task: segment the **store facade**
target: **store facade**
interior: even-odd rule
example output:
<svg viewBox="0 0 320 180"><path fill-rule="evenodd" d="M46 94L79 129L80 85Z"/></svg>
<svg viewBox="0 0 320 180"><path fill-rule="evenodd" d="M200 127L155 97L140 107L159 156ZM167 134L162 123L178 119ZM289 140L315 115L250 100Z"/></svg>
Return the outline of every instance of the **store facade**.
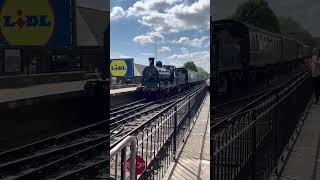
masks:
<svg viewBox="0 0 320 180"><path fill-rule="evenodd" d="M0 21L1 32L0 37L0 76L25 75L60 72L77 71L95 72L102 63L103 55L103 31L106 26L107 12L104 12L77 6L77 0L54 0L46 1L30 0L26 1L12 0L0 0L0 6L1 10ZM93 22L88 22L93 16L100 20L95 22L101 24L89 24ZM95 26L98 30L93 32L91 26ZM101 42L97 39L101 38Z"/></svg>

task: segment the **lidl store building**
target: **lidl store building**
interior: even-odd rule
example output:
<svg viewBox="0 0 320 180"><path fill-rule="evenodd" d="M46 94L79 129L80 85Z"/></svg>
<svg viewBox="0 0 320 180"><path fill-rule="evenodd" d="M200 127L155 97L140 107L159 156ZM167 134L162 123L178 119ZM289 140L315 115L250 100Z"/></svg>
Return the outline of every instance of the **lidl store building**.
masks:
<svg viewBox="0 0 320 180"><path fill-rule="evenodd" d="M118 85L133 84L137 84L141 83L142 79L142 73L143 71L146 66L144 65L134 63L134 59L132 58L120 58L118 59L111 59L110 61L110 65L111 85Z"/></svg>
<svg viewBox="0 0 320 180"><path fill-rule="evenodd" d="M82 71L85 72L97 72L103 64L104 53L103 44L103 33L107 26L108 15L107 11L81 6L80 0L12 0L0 0L1 15L0 16L0 26L1 30L0 37L0 77L6 76L27 75L50 73Z"/></svg>

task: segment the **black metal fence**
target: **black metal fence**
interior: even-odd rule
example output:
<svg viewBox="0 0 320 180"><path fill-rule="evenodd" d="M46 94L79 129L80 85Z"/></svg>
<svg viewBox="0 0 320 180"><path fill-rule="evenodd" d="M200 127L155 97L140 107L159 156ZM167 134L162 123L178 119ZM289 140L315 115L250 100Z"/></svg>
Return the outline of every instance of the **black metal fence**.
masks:
<svg viewBox="0 0 320 180"><path fill-rule="evenodd" d="M143 166L137 158L137 168L144 166L146 167L141 171L137 170L138 179L162 179L164 176L171 163L175 158L178 152L178 148L185 139L193 123L192 118L198 111L207 93L207 90L203 85L199 90L192 95L184 97L176 103L171 105L158 115L150 125L146 126L137 136L137 156L144 160ZM128 178L130 175L128 170L125 165L127 157L126 154L129 155L130 148L126 148L121 154L111 158L111 176L123 179Z"/></svg>
<svg viewBox="0 0 320 180"><path fill-rule="evenodd" d="M234 123L219 133L211 136L211 146L213 154L211 157L211 179L217 180L222 179L244 179L248 180L265 179L269 179L272 172L277 166L278 161L281 157L299 123L303 121L302 117L307 113L313 96L311 80L310 74L308 73L298 79L289 86L284 88L254 108L234 116L232 120Z"/></svg>

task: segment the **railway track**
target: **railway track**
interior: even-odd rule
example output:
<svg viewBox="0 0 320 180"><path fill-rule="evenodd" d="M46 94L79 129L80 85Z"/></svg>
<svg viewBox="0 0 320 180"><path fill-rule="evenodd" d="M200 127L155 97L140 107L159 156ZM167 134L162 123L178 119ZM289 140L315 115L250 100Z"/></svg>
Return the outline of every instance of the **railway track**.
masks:
<svg viewBox="0 0 320 180"><path fill-rule="evenodd" d="M252 99L252 100L256 97L258 97L262 95L273 88L273 87L277 87L288 81L288 79L292 79L292 78L296 77L297 74L301 74L301 72L305 70L304 66L300 66L293 70L294 71L280 73L276 77L278 78L269 79L269 84L261 83L261 82L253 87L247 87L247 89L240 90L237 90L238 92L239 93L228 95L214 97L215 101L213 102L214 106L212 110L215 112L215 117L221 118L219 117L226 115L231 114L233 110L231 109L237 109L243 106ZM234 108L231 107L233 106Z"/></svg>
<svg viewBox="0 0 320 180"><path fill-rule="evenodd" d="M260 97L261 97L269 93L275 89L276 88L270 88L270 89L251 95L245 96L247 97L242 97L230 100L230 101L217 105L212 108L215 115L215 121L211 122L213 123L213 125L217 122L221 121L222 119L226 119L234 114L234 112L240 111L253 101Z"/></svg>
<svg viewBox="0 0 320 180"><path fill-rule="evenodd" d="M125 117L129 117L128 116L132 117L132 115L140 111L145 108L150 109L150 106L156 106L156 104L160 104L171 100L172 99L184 96L190 92L197 87L195 87L190 90L188 90L179 94L167 97L167 98L150 101L149 101L145 99L140 100L121 106L114 108L110 110L110 120L111 128L113 128L113 125L118 123L122 121L123 122L121 119L129 119Z"/></svg>
<svg viewBox="0 0 320 180"><path fill-rule="evenodd" d="M107 179L108 176L106 170L109 154L107 150L108 146L107 140L99 143L79 151L73 154L65 156L57 160L51 162L43 166L38 167L30 170L23 173L20 173L15 176L8 176L5 178L12 179L72 179Z"/></svg>
<svg viewBox="0 0 320 180"><path fill-rule="evenodd" d="M87 148L104 141L108 140L108 135L105 130L104 126L99 126L88 126L66 133L62 134L49 138L24 146L4 152L0 153L0 179L4 179L9 178L13 179L17 178L21 176L22 177L35 169L37 169L57 160L73 154L79 151L79 150Z"/></svg>
<svg viewBox="0 0 320 180"><path fill-rule="evenodd" d="M163 111L165 109L173 104L177 103L180 99L186 97L184 96L190 95L197 91L197 88L193 88L193 89L183 93L167 98L164 100L158 100L150 102L144 103L146 104L141 105L136 108L130 109L130 111L126 112L126 116L118 116L110 117L110 136L111 144L118 141L123 138L131 132L142 124L143 124L151 119L156 115Z"/></svg>
<svg viewBox="0 0 320 180"><path fill-rule="evenodd" d="M200 97L205 98L206 88L203 86L195 89L187 94L168 101L161 107L155 110L139 116L136 116L136 120L125 123L123 129L115 128L119 131L116 137L110 138L111 140L110 147L112 148L128 136L135 136L137 139L137 149L136 153L145 160L145 166L152 171L160 171L162 165L159 163L161 158L157 154L165 150L172 139L173 136L176 136L173 131L175 126L179 137L178 139L182 137L183 132L188 129L187 127L190 122L192 116L195 115L196 109L191 109L199 106L196 105L202 102ZM119 176L116 173L121 171L120 153L111 158L110 165L110 175L115 177ZM144 174L141 178L143 179L151 176ZM176 126L173 124L174 118L176 121ZM188 109L193 111L188 113Z"/></svg>
<svg viewBox="0 0 320 180"><path fill-rule="evenodd" d="M236 99L230 101L213 107L213 112L215 112L215 118L213 122L211 122L211 129L214 133L218 133L219 132L229 124L232 123L233 116L234 117L245 112L254 108L260 103L267 100L268 98L277 93L281 92L285 93L288 89L288 88L292 83L297 82L308 75L308 72L300 72L300 73L296 75L292 78L277 86L268 89L262 92L253 95L249 95L249 96Z"/></svg>
<svg viewBox="0 0 320 180"><path fill-rule="evenodd" d="M111 135L105 132L110 122L114 122L119 125L119 119L121 119L123 123L127 123L124 119L125 116L129 116L129 114L140 117L144 116L149 112L153 111L157 108L164 107L174 100L161 104L160 101L149 102L145 100L141 100L110 110L112 121L106 120L52 137L26 145L24 146L0 153L0 179L75 179L83 178L86 179L107 179L106 170L109 155L106 150L110 148L109 141ZM182 96L186 93L183 93L178 96Z"/></svg>

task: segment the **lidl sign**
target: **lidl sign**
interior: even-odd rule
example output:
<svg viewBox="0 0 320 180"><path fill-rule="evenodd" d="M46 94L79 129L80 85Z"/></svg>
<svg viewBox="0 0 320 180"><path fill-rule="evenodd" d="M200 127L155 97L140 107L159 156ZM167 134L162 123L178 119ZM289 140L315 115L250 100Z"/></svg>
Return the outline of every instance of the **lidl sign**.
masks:
<svg viewBox="0 0 320 180"><path fill-rule="evenodd" d="M126 76L124 77L134 76L134 62L132 58L130 59L111 59L110 67L110 71L112 76L117 77Z"/></svg>
<svg viewBox="0 0 320 180"><path fill-rule="evenodd" d="M0 0L0 27L1 29L0 44L32 46L43 46L45 45L58 47L71 45L72 36L71 27L71 0Z"/></svg>

